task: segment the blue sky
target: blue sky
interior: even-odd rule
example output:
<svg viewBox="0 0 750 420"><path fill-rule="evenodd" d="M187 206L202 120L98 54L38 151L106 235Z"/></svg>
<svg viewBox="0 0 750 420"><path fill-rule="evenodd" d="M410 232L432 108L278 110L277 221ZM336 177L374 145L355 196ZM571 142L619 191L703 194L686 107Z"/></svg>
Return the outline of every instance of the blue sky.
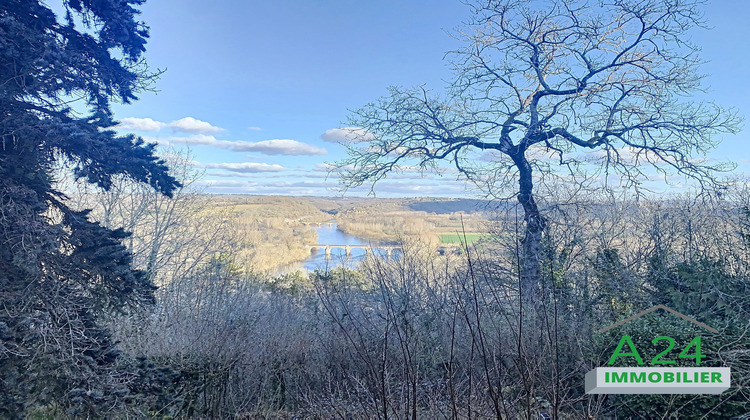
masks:
<svg viewBox="0 0 750 420"><path fill-rule="evenodd" d="M141 18L152 28L146 56L152 69L167 69L155 86L159 93L143 92L135 104L114 106L115 116L126 130L153 141L176 144L189 143L197 166L207 171L203 184L209 192L228 193L306 195L337 195L339 187L335 179L326 179L325 163L345 158L343 146L331 141L339 137L349 111L385 95L388 85L409 86L425 84L439 92L452 75L443 54L459 45L449 34L471 15L469 8L457 0L363 2L340 0L308 1L243 1L153 0L143 5ZM750 34L746 20L750 15L750 2L708 1L706 17L713 30L695 32L693 40L703 47L706 98L724 106L736 107L742 116L750 115L747 95L750 91L748 50L742 47ZM470 196L477 193L451 175L418 179L412 173L389 179L374 188L378 196ZM743 134L725 137L711 158L738 162L738 172L746 172L750 151ZM348 194L364 194L368 188Z"/></svg>

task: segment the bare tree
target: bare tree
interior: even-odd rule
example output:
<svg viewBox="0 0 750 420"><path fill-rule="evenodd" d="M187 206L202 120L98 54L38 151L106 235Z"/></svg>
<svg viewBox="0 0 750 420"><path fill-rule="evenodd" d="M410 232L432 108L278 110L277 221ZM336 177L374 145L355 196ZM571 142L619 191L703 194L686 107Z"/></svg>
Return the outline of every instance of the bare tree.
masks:
<svg viewBox="0 0 750 420"><path fill-rule="evenodd" d="M66 187L71 190L70 201L74 208L93 208L91 216L108 229L122 228L131 234L124 242L133 255L134 266L145 271L150 281L159 286L186 275L221 253L231 253L240 242L240 233L235 231L231 223L231 208L215 209L211 198L204 195L199 182L204 173L194 167L191 152L187 150L165 149L159 153L169 165L175 177L181 184L170 197L163 196L124 177L114 177L108 191L94 188L79 182ZM69 183L73 181L67 179L62 181Z"/></svg>
<svg viewBox="0 0 750 420"><path fill-rule="evenodd" d="M521 293L533 301L540 278L540 243L547 223L538 205L535 184L554 174L557 163L571 183L596 171L605 181L636 188L649 176L675 174L697 181L701 187L716 187L717 172L727 168L695 159L715 147L714 134L738 130L739 120L734 112L715 105L690 101L689 96L700 89L698 47L688 42L689 31L704 26L699 11L700 1L664 0L604 0L597 7L586 1L556 0L533 2L506 0L476 0L473 20L457 36L465 41L465 48L451 53L456 76L442 98L423 88L390 88L390 94L353 112L350 118L349 158L337 164L347 187L380 181L389 173L416 164L423 171L441 171L440 163L451 163L459 175L488 188L496 196L511 191L524 209L525 230L521 253Z"/></svg>

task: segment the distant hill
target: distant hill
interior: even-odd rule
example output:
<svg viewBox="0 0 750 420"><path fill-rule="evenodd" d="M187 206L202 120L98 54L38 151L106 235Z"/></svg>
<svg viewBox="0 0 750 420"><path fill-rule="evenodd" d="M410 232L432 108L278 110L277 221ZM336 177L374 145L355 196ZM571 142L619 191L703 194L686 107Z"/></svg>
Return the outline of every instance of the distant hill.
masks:
<svg viewBox="0 0 750 420"><path fill-rule="evenodd" d="M409 209L416 211L422 211L437 214L447 214L461 212L469 213L484 212L492 210L496 207L496 204L488 200L468 199L438 199L424 198L410 201L408 205Z"/></svg>

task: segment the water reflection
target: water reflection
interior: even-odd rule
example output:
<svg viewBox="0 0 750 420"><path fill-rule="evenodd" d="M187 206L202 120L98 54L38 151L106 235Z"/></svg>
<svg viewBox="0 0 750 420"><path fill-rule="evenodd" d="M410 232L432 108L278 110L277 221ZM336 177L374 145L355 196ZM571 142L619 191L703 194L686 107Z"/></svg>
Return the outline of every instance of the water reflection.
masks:
<svg viewBox="0 0 750 420"><path fill-rule="evenodd" d="M382 248L377 248L381 243L367 240L356 236L345 233L339 230L335 221L331 221L314 228L318 235L317 245L321 246L311 250L311 256L303 262L282 266L272 272L273 275L281 275L301 270L313 271L317 269L328 270L339 267L355 268L365 257L368 251L379 257L387 259L388 251ZM391 249L391 259L399 259L402 253L401 249ZM325 251L326 245L345 245L350 249L347 257L347 249L340 247L329 247L328 259Z"/></svg>
<svg viewBox="0 0 750 420"><path fill-rule="evenodd" d="M375 255L383 258L387 258L388 250L376 248L380 243L367 240L345 233L339 230L334 220L330 223L325 223L315 229L318 235L318 239L317 244L322 246L313 250L310 257L302 265L306 270L325 269L329 269L342 266L350 268L356 267L365 257L368 250L366 248L374 247L371 251ZM342 247L329 247L328 255L326 255L326 245L350 245L349 250ZM399 258L401 250L391 250L391 258ZM356 245L361 245L365 248L356 247Z"/></svg>

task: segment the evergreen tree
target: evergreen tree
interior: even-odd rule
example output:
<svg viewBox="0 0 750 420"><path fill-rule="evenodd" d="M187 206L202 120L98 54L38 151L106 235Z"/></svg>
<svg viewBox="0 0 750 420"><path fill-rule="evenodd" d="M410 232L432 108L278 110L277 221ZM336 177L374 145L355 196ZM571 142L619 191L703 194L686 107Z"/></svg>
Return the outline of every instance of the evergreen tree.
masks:
<svg viewBox="0 0 750 420"><path fill-rule="evenodd" d="M66 410L68 414L90 416L128 400L127 380L115 367L118 354L101 318L105 315L153 300L153 286L141 272L130 269L131 257L121 241L127 234L120 230L111 231L88 219L86 211L74 211L65 204L65 196L55 184L56 168L67 163L78 178L107 189L114 175L124 174L169 196L178 184L155 154L154 148L133 135L119 136L110 128L116 123L110 110L111 101L130 103L152 79L142 58L149 29L136 19L142 0L63 0L64 17L58 17L44 2L36 0L0 0L0 417L20 417L39 410Z"/></svg>

